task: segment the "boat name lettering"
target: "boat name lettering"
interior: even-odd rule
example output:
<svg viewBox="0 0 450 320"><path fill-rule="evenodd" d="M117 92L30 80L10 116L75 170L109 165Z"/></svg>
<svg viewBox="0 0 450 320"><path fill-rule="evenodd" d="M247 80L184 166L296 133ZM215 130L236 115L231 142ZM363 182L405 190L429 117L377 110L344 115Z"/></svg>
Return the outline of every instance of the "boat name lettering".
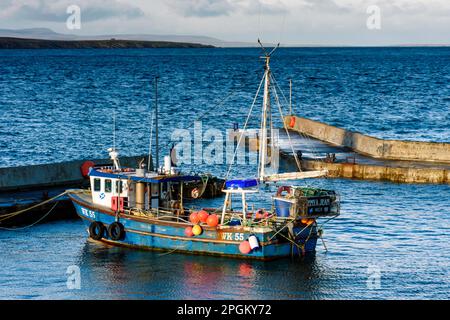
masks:
<svg viewBox="0 0 450 320"><path fill-rule="evenodd" d="M232 240L239 241L243 241L244 239L244 233L237 233L225 232L220 236L222 236L222 240L227 240L234 241Z"/></svg>
<svg viewBox="0 0 450 320"><path fill-rule="evenodd" d="M85 208L81 208L81 213L85 216L89 217L90 218L95 218L95 212L91 210L89 210Z"/></svg>
<svg viewBox="0 0 450 320"><path fill-rule="evenodd" d="M329 206L330 204L330 198L317 198L313 199L308 199L308 206Z"/></svg>

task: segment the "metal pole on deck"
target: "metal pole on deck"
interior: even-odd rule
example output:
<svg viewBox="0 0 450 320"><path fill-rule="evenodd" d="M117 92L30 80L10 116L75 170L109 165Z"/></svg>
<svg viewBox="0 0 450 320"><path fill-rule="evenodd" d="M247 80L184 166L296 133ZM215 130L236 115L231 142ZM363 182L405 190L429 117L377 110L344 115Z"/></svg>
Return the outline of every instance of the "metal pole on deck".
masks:
<svg viewBox="0 0 450 320"><path fill-rule="evenodd" d="M183 214L184 214L183 201L183 181L181 181L180 192L180 210L177 215L178 217L180 212Z"/></svg>
<svg viewBox="0 0 450 320"><path fill-rule="evenodd" d="M156 170L159 170L159 136L158 117L158 81L159 77L157 75L155 78L155 128L155 150L156 160L155 162L156 166Z"/></svg>

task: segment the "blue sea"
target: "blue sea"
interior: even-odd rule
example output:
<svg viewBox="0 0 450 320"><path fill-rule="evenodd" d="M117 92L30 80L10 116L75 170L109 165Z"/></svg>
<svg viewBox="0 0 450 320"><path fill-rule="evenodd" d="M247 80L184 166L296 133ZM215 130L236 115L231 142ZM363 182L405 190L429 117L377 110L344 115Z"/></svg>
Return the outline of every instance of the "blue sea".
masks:
<svg viewBox="0 0 450 320"><path fill-rule="evenodd" d="M0 299L357 299L450 299L450 186L405 184L337 179L314 179L302 183L338 190L342 199L341 216L325 225L324 244L318 243L316 256L303 259L287 259L265 263L170 253L166 254L118 248L90 242L80 220L52 222L17 231L0 231ZM230 129L236 122L242 126L263 73L263 63L259 49L127 49L121 50L0 50L0 167L56 162L75 159L106 158L106 149L113 145L113 113L117 122L116 144L123 156L148 153L154 76L159 76L160 139L162 153L167 153L171 143L171 135L174 129L192 129L194 121L201 120L203 128ZM293 80L293 110L295 114L382 138L429 141L450 142L450 48L280 48L273 57L271 65L275 79L286 96L289 92L289 79ZM196 170L224 176L228 168L224 165L202 163L186 165L185 170ZM80 289L68 289L66 272L72 265L80 269ZM231 175L254 176L254 167L247 165L232 171ZM263 189L257 198L265 203L274 187ZM203 202L205 206L220 206L222 198ZM260 125L256 118L249 123L254 127Z"/></svg>

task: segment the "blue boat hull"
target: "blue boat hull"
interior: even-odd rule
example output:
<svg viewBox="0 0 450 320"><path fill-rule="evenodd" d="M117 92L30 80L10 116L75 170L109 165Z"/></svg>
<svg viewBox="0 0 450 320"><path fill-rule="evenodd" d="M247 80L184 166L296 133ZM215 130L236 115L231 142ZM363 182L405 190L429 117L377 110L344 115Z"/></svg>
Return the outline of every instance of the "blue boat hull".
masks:
<svg viewBox="0 0 450 320"><path fill-rule="evenodd" d="M163 250L196 254L215 255L249 259L270 260L314 252L317 241L317 232L316 227L312 226L302 229L293 228L295 233L299 233L294 244L279 238L273 232L257 233L251 233L238 228L217 229L202 225L203 232L200 236L188 237L184 233L187 223L169 222L152 220L122 214L118 220L124 225L125 235L121 241L115 241L109 238L106 231L101 241L117 245L156 250ZM76 195L70 195L78 214L83 220L87 228L94 220L103 223L106 227L115 221L115 213L104 208L97 208ZM253 234L257 237L261 247L253 250L248 254L242 254L239 249L239 244Z"/></svg>

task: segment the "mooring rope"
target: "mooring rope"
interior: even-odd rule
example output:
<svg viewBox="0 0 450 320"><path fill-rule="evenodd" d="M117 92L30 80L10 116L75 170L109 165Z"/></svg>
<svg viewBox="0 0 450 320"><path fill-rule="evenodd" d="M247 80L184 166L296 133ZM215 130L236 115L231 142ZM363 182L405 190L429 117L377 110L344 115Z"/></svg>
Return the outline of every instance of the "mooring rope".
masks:
<svg viewBox="0 0 450 320"><path fill-rule="evenodd" d="M179 246L174 249L164 253L158 254L159 257L165 256L173 253L180 249L180 246Z"/></svg>
<svg viewBox="0 0 450 320"><path fill-rule="evenodd" d="M6 214L1 216L0 222L16 216L39 207L55 200L61 197L66 194L72 192L73 194L73 191L69 191L67 190L62 193L57 195L58 196L53 197L42 202L27 208L17 211Z"/></svg>
<svg viewBox="0 0 450 320"><path fill-rule="evenodd" d="M277 234L278 234L287 227L290 223L294 222L295 219L290 219L285 222L284 226L283 226L272 235L269 239L270 242Z"/></svg>
<svg viewBox="0 0 450 320"><path fill-rule="evenodd" d="M60 202L56 202L48 212L43 216L36 221L29 225L28 226L11 228L1 227L0 228L2 230L6 230L10 231L21 230L29 228L37 224L46 218L53 210L57 205Z"/></svg>

